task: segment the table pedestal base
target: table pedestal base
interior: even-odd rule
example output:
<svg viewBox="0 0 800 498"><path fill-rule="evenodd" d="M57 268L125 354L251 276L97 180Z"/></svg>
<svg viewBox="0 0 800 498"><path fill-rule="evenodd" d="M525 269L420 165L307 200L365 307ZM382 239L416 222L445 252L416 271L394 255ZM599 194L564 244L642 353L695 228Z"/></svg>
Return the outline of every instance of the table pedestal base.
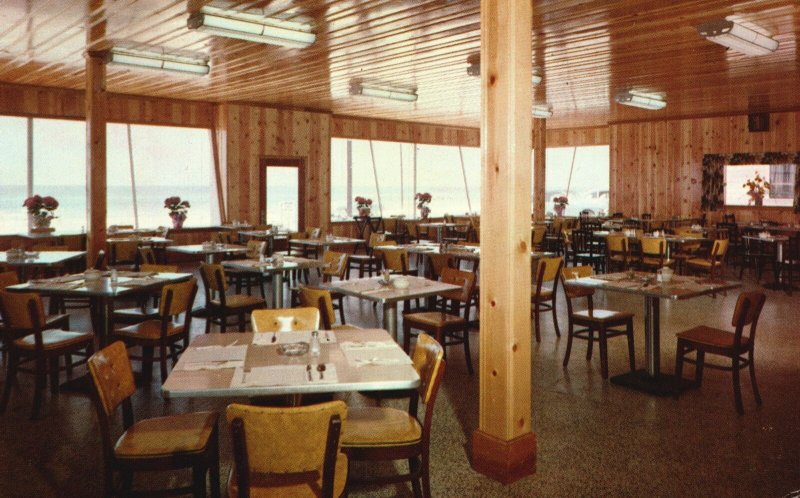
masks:
<svg viewBox="0 0 800 498"><path fill-rule="evenodd" d="M674 395L676 382L679 382L678 391L681 392L695 387L692 381L685 379L677 379L674 375L662 373L654 377L648 374L647 370L642 369L615 376L610 378L611 383L624 387L654 395L664 397Z"/></svg>

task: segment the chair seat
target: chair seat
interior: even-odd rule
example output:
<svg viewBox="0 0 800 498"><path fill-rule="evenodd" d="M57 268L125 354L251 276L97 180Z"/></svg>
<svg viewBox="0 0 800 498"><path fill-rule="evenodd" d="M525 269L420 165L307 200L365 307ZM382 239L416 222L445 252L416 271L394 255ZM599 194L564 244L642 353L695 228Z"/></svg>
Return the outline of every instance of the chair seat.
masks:
<svg viewBox="0 0 800 498"><path fill-rule="evenodd" d="M691 329L676 334L678 338L701 344L724 348L732 348L734 345L735 335L731 332L706 326L698 326ZM751 338L743 335L741 339L743 345L749 344Z"/></svg>
<svg viewBox="0 0 800 498"><path fill-rule="evenodd" d="M671 266L674 262L670 259L664 259L663 262L660 258L654 257L643 256L640 261L642 265L653 266Z"/></svg>
<svg viewBox="0 0 800 498"><path fill-rule="evenodd" d="M374 256L372 256L365 254L350 254L349 259L350 263L357 263L361 264L366 263L373 263L378 261L379 259Z"/></svg>
<svg viewBox="0 0 800 498"><path fill-rule="evenodd" d="M45 350L56 350L62 348L79 345L83 343L89 343L93 341L93 334L91 333L66 331L57 329L50 329L42 332L43 346ZM31 350L35 350L35 335L31 334L15 340L14 345L20 349Z"/></svg>
<svg viewBox="0 0 800 498"><path fill-rule="evenodd" d="M46 317L45 328L57 328L63 326L68 326L69 322L69 314L54 314Z"/></svg>
<svg viewBox="0 0 800 498"><path fill-rule="evenodd" d="M586 297L594 295L594 289L575 285L570 285L568 283L564 285L569 285L569 295L572 298L579 298Z"/></svg>
<svg viewBox="0 0 800 498"><path fill-rule="evenodd" d="M715 261L699 258L687 259L686 263L690 266L694 266L704 268L711 268L712 266L716 267L721 265L723 263L720 261Z"/></svg>
<svg viewBox="0 0 800 498"><path fill-rule="evenodd" d="M263 474L250 472L250 498L269 497L294 498L319 497L322 486L322 476L317 472L312 472L292 474ZM342 496L347 479L348 463L347 455L340 452L337 456L334 478L333 493L335 497ZM232 468L228 481L228 496L234 497L238 496L238 483L235 473Z"/></svg>
<svg viewBox="0 0 800 498"><path fill-rule="evenodd" d="M218 418L218 414L214 412L195 412L170 416L147 419L136 423L123 433L117 441L114 451L116 457L122 459L153 458L179 454L199 453L205 450Z"/></svg>
<svg viewBox="0 0 800 498"><path fill-rule="evenodd" d="M236 309L247 308L260 306L265 304L264 299L256 296L250 296L242 294L226 295L226 308ZM213 306L221 307L221 303L219 299L210 300L210 304Z"/></svg>
<svg viewBox="0 0 800 498"><path fill-rule="evenodd" d="M422 429L417 419L409 415L407 411L385 407L357 407L348 409L347 421L343 426L341 436L341 443L343 448L352 447L382 447L417 444L421 441Z"/></svg>
<svg viewBox="0 0 800 498"><path fill-rule="evenodd" d="M114 322L131 323L135 323L158 318L159 309L148 305L144 310L140 307L127 308L114 310L113 315Z"/></svg>
<svg viewBox="0 0 800 498"><path fill-rule="evenodd" d="M442 327L461 325L465 323L465 321L463 317L440 312L441 311L433 311L431 312L423 312L406 314L403 319L407 323L411 324L412 326L419 325L437 327L441 328Z"/></svg>
<svg viewBox="0 0 800 498"><path fill-rule="evenodd" d="M531 295L532 300L538 299L544 301L552 299L553 295L552 290L542 288L537 297L536 288L532 286Z"/></svg>
<svg viewBox="0 0 800 498"><path fill-rule="evenodd" d="M363 328L358 326L347 324L343 324L345 325L334 325L331 329L335 331L338 330L360 330Z"/></svg>
<svg viewBox="0 0 800 498"><path fill-rule="evenodd" d="M159 339L161 332L161 319L157 320L149 320L125 327L114 331L114 335L120 337ZM171 336L182 333L185 327L181 326L176 326L172 323L168 323L167 328L167 336Z"/></svg>
<svg viewBox="0 0 800 498"><path fill-rule="evenodd" d="M605 323L622 321L633 318L634 314L629 312L624 312L602 309L593 309L590 315L589 310L584 310L573 312L573 320L585 322Z"/></svg>
<svg viewBox="0 0 800 498"><path fill-rule="evenodd" d="M630 259L631 258L621 254L613 254L608 257L611 261L624 263L630 260Z"/></svg>

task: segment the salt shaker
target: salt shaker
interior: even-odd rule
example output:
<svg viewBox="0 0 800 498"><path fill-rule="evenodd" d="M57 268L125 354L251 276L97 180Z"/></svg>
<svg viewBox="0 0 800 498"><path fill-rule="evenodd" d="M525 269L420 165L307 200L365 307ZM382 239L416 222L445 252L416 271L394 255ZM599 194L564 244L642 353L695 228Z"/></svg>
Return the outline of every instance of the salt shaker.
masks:
<svg viewBox="0 0 800 498"><path fill-rule="evenodd" d="M118 281L118 273L116 269L112 269L111 272L110 276L110 280L112 285L117 285Z"/></svg>
<svg viewBox="0 0 800 498"><path fill-rule="evenodd" d="M320 355L320 343L319 338L318 331L311 331L310 349L309 347L311 356L316 356Z"/></svg>

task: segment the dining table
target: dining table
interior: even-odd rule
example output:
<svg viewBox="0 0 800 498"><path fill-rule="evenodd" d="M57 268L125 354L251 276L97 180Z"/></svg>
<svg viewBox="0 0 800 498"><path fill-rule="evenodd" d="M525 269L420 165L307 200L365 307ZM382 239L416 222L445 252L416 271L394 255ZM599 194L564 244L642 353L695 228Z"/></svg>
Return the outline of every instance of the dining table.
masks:
<svg viewBox="0 0 800 498"><path fill-rule="evenodd" d="M201 335L195 338L186 349L162 386L164 398L203 398L254 397L275 395L394 390L410 390L419 386L420 378L410 358L384 329L354 329L350 330L319 331L320 352L317 356L302 350L303 342L307 347L312 331L265 332L229 334L213 333Z"/></svg>
<svg viewBox="0 0 800 498"><path fill-rule="evenodd" d="M668 396L674 394L675 390L689 388L689 384L669 374L662 373L660 369L660 337L661 333L660 308L662 300L679 301L714 294L741 287L742 282L705 277L696 277L673 275L668 282L658 282L656 274L643 272L630 271L598 275L568 280L566 284L592 288L605 291L643 296L644 308L645 350L645 368L622 374L611 378L612 383L658 396Z"/></svg>
<svg viewBox="0 0 800 498"><path fill-rule="evenodd" d="M784 246L790 241L790 237L785 235L778 235L767 232L763 232L756 235L743 235L742 239L746 240L753 244L769 245L774 246L773 254L775 254L774 269L774 281L763 285L764 287L773 290L780 290L784 289L788 290L788 280L784 274L783 276L781 270L783 260Z"/></svg>
<svg viewBox="0 0 800 498"><path fill-rule="evenodd" d="M86 257L86 251L38 251L34 252L26 251L12 252L4 251L0 251L0 263L7 266L17 269L20 276L20 280L25 281L31 269L47 269L62 268L66 264L74 262Z"/></svg>
<svg viewBox="0 0 800 498"><path fill-rule="evenodd" d="M116 272L116 281L114 281L112 271L100 272L97 279L87 279L87 273L80 273L44 279L34 279L22 284L12 285L5 289L11 292L33 292L53 298L88 298L94 332L101 346L105 345L113 329L113 317L114 301L120 298L143 294L149 294L165 285L189 280L193 276L188 273L168 273L121 271Z"/></svg>
<svg viewBox="0 0 800 498"><path fill-rule="evenodd" d="M204 256L205 262L209 264L213 264L217 255L242 255L247 253L247 247L234 244L212 243L210 244L197 244L187 245L169 246L165 249L168 251L193 255L200 255Z"/></svg>
<svg viewBox="0 0 800 498"><path fill-rule="evenodd" d="M418 224L418 228L429 229L434 229L436 232L436 242L440 244L443 240L443 233L445 229L464 228L470 226L465 223L436 222L429 222L427 223L422 223Z"/></svg>
<svg viewBox="0 0 800 498"><path fill-rule="evenodd" d="M356 246L366 244L363 239L335 236L323 236L319 238L293 239L289 241L290 246L299 246L306 248L313 249L316 258L321 257L320 249L325 250L331 247Z"/></svg>
<svg viewBox="0 0 800 498"><path fill-rule="evenodd" d="M275 230L243 230L238 232L240 239L243 237L247 239L261 240L267 242L267 255L272 256L274 252L274 244L275 240L288 240L289 234L288 232L279 232Z"/></svg>
<svg viewBox="0 0 800 498"><path fill-rule="evenodd" d="M382 304L383 310L382 322L384 327L394 339L398 340L397 325L397 304L401 301L435 296L443 292L460 289L460 286L441 282L415 276L392 276L390 283L384 283L381 277L373 277L329 282L320 284L319 286L345 295L356 297L363 300L378 302ZM400 282L408 283L406 287L400 288Z"/></svg>
<svg viewBox="0 0 800 498"><path fill-rule="evenodd" d="M284 284L284 275L289 272L306 269L319 268L323 267L323 262L317 259L310 259L301 257L289 256L284 256L279 259L274 258L256 259L229 260L222 263L224 267L252 273L259 273L263 275L269 275L272 277L273 295L273 309L283 308L285 303L283 290Z"/></svg>

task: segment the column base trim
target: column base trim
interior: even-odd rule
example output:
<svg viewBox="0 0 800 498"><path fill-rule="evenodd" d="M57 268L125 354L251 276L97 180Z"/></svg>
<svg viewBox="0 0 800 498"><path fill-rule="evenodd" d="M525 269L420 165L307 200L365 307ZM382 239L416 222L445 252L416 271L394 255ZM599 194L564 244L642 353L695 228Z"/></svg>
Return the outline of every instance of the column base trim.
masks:
<svg viewBox="0 0 800 498"><path fill-rule="evenodd" d="M522 478L535 473L536 466L537 441L535 433L528 433L506 442L480 430L475 430L473 434L472 443L472 466L474 470L504 484L510 484Z"/></svg>

